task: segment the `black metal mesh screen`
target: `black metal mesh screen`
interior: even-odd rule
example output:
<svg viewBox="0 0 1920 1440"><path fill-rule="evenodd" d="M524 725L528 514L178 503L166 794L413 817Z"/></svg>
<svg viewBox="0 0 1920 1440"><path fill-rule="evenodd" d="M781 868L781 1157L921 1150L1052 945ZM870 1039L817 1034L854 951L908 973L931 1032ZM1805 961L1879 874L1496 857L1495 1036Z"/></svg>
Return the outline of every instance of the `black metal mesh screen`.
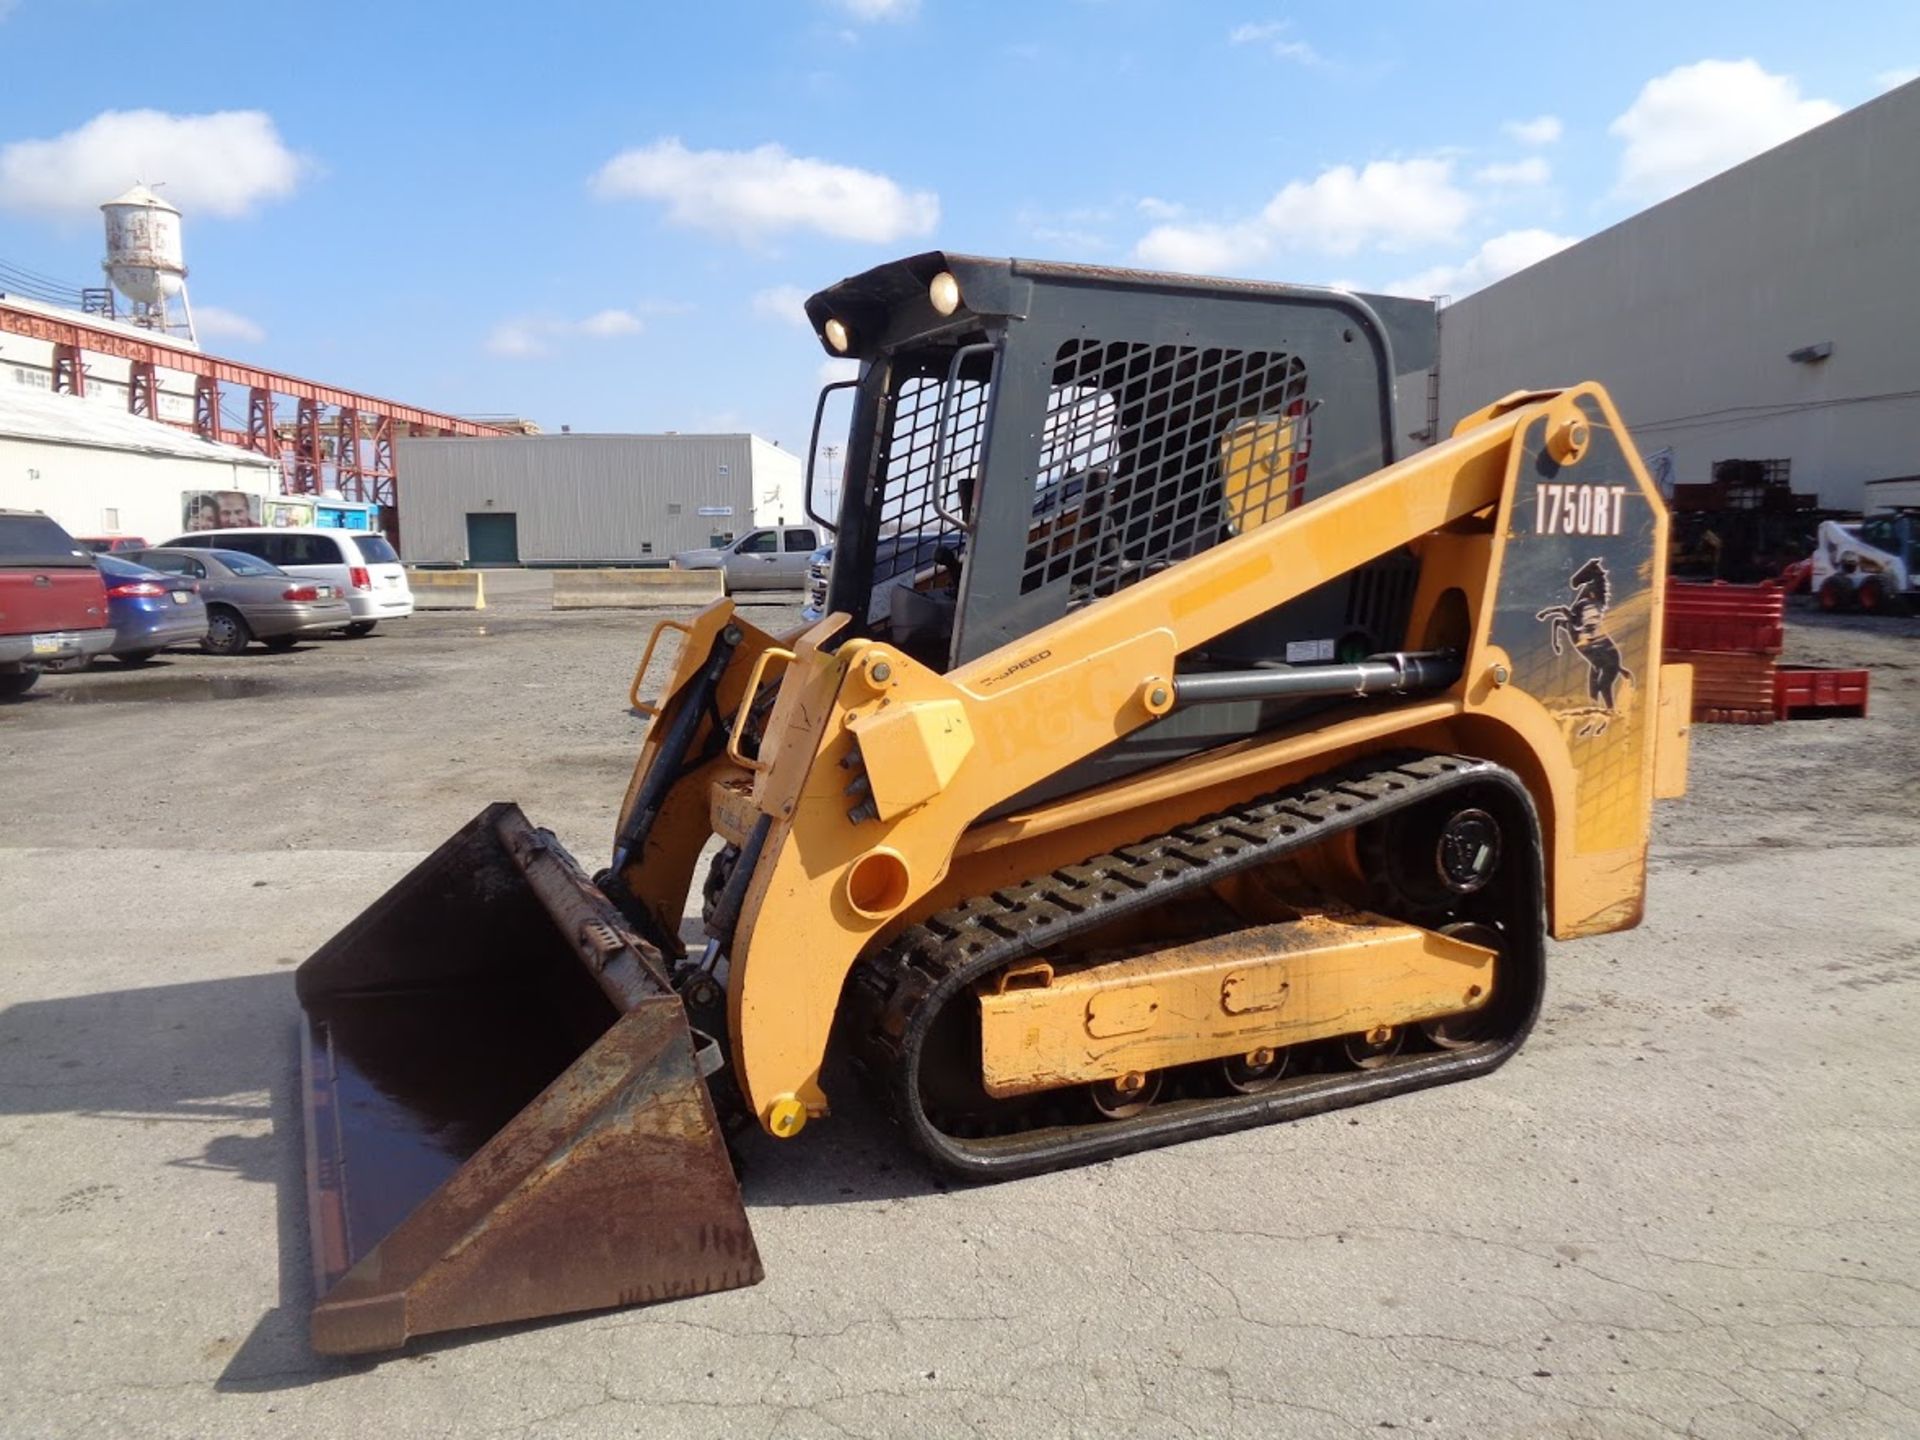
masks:
<svg viewBox="0 0 1920 1440"><path fill-rule="evenodd" d="M987 376L912 375L899 383L889 400L891 414L880 494L874 580L877 584L920 562L924 547L890 541L895 536L956 536L971 505L971 488L979 471L989 388Z"/></svg>
<svg viewBox="0 0 1920 1440"><path fill-rule="evenodd" d="M1021 592L1065 580L1072 605L1115 591L1283 512L1303 496L1309 445L1305 365L1290 354L1084 339L1067 342L1058 352L1035 485L1034 512Z"/></svg>

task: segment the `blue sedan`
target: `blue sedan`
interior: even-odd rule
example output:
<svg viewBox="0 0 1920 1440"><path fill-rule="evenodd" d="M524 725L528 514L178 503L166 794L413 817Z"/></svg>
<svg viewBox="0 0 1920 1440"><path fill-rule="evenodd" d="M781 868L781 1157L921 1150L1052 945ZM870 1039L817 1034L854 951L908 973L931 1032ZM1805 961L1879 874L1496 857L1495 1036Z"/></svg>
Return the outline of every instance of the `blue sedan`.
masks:
<svg viewBox="0 0 1920 1440"><path fill-rule="evenodd" d="M208 634L208 610L193 581L133 563L108 553L93 557L105 583L110 622L115 634L109 653L127 665L138 665L150 659L161 649L171 645L200 643Z"/></svg>

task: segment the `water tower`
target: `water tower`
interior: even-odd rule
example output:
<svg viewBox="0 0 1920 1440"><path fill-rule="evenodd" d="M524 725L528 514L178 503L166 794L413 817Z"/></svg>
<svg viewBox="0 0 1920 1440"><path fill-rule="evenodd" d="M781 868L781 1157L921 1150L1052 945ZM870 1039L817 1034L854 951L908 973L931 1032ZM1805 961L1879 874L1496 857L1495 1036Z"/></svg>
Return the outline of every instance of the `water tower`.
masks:
<svg viewBox="0 0 1920 1440"><path fill-rule="evenodd" d="M180 212L146 186L137 184L121 196L100 206L105 218L107 256L102 265L114 287L133 304L133 323L165 333L180 335L197 344L186 288L187 269L183 257Z"/></svg>

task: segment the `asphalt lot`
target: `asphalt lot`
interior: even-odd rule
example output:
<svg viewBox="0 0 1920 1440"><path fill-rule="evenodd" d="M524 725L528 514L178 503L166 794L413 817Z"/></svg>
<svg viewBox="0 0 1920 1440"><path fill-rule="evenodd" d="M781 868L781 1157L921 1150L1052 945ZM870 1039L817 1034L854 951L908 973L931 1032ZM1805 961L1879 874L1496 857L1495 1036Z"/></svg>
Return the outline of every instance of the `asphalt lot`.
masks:
<svg viewBox="0 0 1920 1440"><path fill-rule="evenodd" d="M1544 1020L1520 1058L1489 1079L1031 1181L952 1191L928 1181L857 1098L790 1146L756 1145L745 1192L769 1276L760 1287L672 1305L437 1340L381 1362L321 1362L304 1347L307 1270L292 967L485 802L510 797L600 865L640 731L624 696L649 621L631 612L546 613L537 577L508 577L486 613L418 616L368 637L230 659L174 654L139 672L46 677L30 702L0 710L0 1325L0 1433L23 1436L946 1435L1885 1436L1920 1432L1920 898L1920 623L1795 621L1788 658L1876 667L1870 719L1695 730L1693 794L1660 809L1647 922L1637 931L1555 948Z"/></svg>

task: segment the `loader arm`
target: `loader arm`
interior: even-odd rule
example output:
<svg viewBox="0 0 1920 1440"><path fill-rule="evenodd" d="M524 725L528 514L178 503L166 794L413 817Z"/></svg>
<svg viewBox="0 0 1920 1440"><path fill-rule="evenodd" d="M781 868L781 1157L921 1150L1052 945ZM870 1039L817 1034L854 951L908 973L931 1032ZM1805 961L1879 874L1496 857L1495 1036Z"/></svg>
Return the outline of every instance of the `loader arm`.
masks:
<svg viewBox="0 0 1920 1440"><path fill-rule="evenodd" d="M1452 438L1175 565L943 676L891 647L860 639L827 649L846 617L829 617L797 643L765 733L778 739L757 778L754 803L770 823L734 938L728 999L734 1062L751 1109L770 1133L787 1137L827 1107L818 1074L848 971L863 948L940 883L970 826L1001 804L1173 708L1177 657L1342 573L1477 515L1493 521L1496 544L1484 548L1483 572L1458 577L1472 608L1475 640L1452 704L1459 711L1478 693L1495 711L1512 703L1486 693L1505 682L1506 660L1488 638L1504 530L1522 466L1572 471L1592 447L1604 450L1620 481L1665 517L1599 386L1515 396L1463 422ZM1512 748L1523 754L1564 748L1543 713L1515 722L1536 732ZM1652 748L1635 757L1637 794L1650 789ZM1544 761L1529 768L1563 791L1571 781ZM1658 676L1640 677L1650 699Z"/></svg>

